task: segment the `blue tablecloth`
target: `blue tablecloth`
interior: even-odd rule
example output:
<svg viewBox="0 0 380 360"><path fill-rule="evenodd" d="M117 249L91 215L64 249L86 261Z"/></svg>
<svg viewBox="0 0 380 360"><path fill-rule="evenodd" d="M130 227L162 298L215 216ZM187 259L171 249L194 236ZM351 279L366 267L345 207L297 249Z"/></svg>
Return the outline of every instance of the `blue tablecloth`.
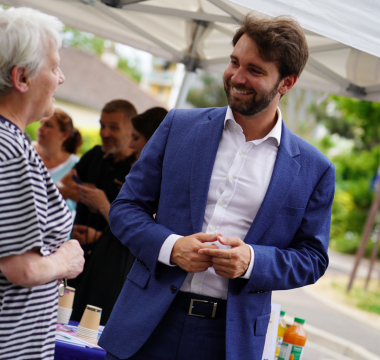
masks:
<svg viewBox="0 0 380 360"><path fill-rule="evenodd" d="M54 360L104 360L106 354L105 350L101 349L82 347L77 346L57 341L55 343L55 353ZM77 322L70 321L69 324L72 325L78 325Z"/></svg>

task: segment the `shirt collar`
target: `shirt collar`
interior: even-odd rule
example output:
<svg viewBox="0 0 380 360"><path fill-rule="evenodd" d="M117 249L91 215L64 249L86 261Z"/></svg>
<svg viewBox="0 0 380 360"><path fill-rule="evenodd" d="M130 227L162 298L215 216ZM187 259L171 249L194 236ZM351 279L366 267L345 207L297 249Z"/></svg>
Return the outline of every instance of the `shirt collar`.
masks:
<svg viewBox="0 0 380 360"><path fill-rule="evenodd" d="M279 107L277 107L277 120L275 125L272 129L264 138L257 140L252 140L255 141L260 142L264 141L269 138L275 138L277 142L277 146L281 145L280 144L282 129L282 116L281 111ZM228 120L231 121L239 126L234 118L234 116L231 108L228 105L224 122L224 128L226 128L227 122Z"/></svg>

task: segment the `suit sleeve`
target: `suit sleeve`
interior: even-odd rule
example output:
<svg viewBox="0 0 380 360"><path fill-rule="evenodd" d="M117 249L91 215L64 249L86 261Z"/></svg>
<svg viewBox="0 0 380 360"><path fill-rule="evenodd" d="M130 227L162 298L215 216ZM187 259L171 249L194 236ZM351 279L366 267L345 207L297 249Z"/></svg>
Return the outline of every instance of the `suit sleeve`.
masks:
<svg viewBox="0 0 380 360"><path fill-rule="evenodd" d="M257 245L252 245L255 253L255 261L253 271L250 279L244 288L244 292L252 292L278 290L285 290L304 286L315 283L324 273L328 265L328 257L327 253L329 240L331 219L331 210L334 194L335 173L333 164L331 164L320 179L311 196L308 203L300 226L288 248L282 249L273 246Z"/></svg>
<svg viewBox="0 0 380 360"><path fill-rule="evenodd" d="M113 233L123 244L127 246L136 257L147 266L153 274L156 270L156 266L160 250L163 243L173 232L166 227L157 223L152 217L157 211L160 195L162 172L166 144L175 110L172 110L167 116L143 149L139 159L133 166L118 196L112 204L109 213L110 226Z"/></svg>

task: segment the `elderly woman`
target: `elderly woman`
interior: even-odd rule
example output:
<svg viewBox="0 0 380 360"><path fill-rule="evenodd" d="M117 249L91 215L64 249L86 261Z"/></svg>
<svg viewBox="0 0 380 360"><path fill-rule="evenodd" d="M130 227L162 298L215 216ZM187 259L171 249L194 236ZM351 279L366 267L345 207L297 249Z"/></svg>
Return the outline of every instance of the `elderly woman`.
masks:
<svg viewBox="0 0 380 360"><path fill-rule="evenodd" d="M57 279L74 278L82 271L84 262L82 249L76 239L64 242L71 228L71 217L68 209L42 161L36 152L23 135L26 125L52 115L54 111L54 94L58 85L64 82L64 77L59 67L59 59L58 49L61 45L60 32L63 25L55 18L27 8L11 9L0 11L0 212L0 359L53 359L58 295Z"/></svg>

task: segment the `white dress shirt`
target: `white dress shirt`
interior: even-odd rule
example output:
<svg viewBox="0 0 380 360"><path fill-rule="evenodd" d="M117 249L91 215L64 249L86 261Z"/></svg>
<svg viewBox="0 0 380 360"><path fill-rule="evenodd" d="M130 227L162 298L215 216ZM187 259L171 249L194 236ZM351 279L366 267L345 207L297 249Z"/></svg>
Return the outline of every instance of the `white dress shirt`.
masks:
<svg viewBox="0 0 380 360"><path fill-rule="evenodd" d="M264 138L247 142L241 126L235 121L232 111L228 106L224 123L224 127L216 156L210 183L202 230L202 232L209 234L217 234L221 232L226 237L239 237L243 241L262 203L270 182L280 142L282 121L281 110L277 108L277 121L274 127ZM227 299L229 279L216 274L214 268L210 267L206 271L198 273L189 273L179 290L222 299ZM166 265L173 266L170 262L170 258L173 246L181 236L172 233L165 241L159 254L158 260ZM251 246L251 260L248 270L241 278L250 279L254 263L254 252ZM219 248L231 248L221 244L217 241Z"/></svg>

